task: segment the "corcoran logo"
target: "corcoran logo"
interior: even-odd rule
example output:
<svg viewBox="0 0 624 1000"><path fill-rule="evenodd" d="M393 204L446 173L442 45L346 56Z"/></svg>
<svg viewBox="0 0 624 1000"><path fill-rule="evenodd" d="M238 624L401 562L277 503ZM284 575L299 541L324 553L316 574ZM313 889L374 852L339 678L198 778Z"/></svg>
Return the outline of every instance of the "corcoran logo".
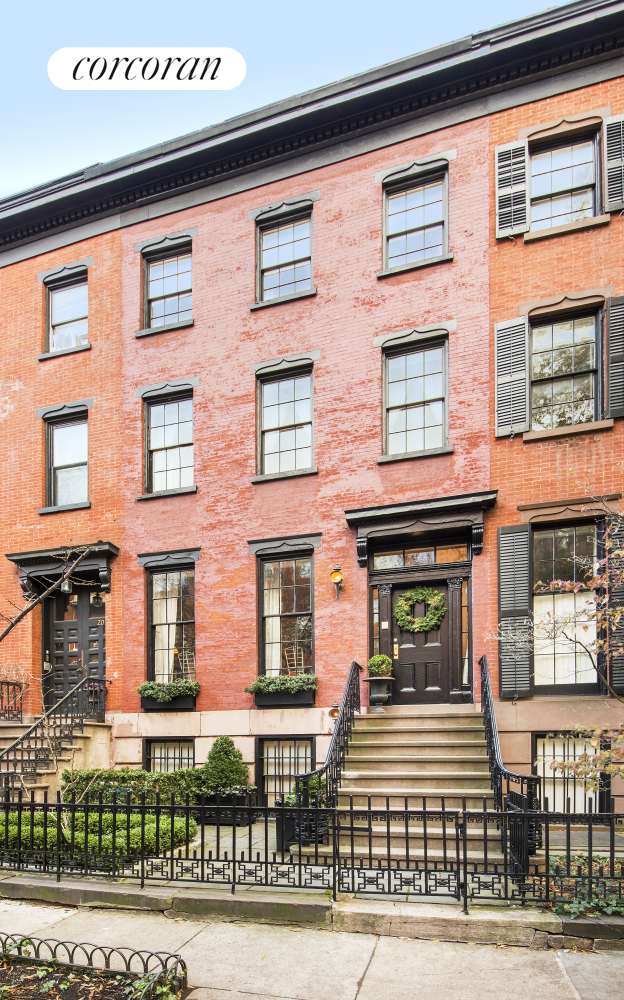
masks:
<svg viewBox="0 0 624 1000"><path fill-rule="evenodd" d="M48 75L52 83L62 90L224 90L236 88L243 80L247 71L245 61L239 52L230 48L69 48L56 50L48 62Z"/></svg>

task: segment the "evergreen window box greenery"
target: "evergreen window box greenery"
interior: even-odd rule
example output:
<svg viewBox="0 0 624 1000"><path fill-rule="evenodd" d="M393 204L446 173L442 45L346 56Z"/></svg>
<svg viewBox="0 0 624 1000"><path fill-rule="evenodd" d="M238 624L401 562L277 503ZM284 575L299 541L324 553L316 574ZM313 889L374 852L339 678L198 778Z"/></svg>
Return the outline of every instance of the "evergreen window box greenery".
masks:
<svg viewBox="0 0 624 1000"><path fill-rule="evenodd" d="M314 706L318 681L316 674L299 674L294 676L284 675L272 676L262 675L256 678L244 691L254 694L256 708L308 707Z"/></svg>
<svg viewBox="0 0 624 1000"><path fill-rule="evenodd" d="M196 697L200 690L200 685L197 681L183 680L176 680L165 684L151 681L143 683L138 689L141 699L141 709L146 712L162 712L195 711Z"/></svg>

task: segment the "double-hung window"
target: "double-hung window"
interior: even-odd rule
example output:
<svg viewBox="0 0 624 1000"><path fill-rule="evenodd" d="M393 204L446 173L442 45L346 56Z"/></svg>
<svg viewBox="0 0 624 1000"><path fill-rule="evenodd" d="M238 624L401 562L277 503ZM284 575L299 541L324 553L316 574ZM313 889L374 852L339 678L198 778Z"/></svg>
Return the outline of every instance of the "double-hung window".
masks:
<svg viewBox="0 0 624 1000"><path fill-rule="evenodd" d="M149 492L156 493L193 486L194 480L193 427L193 399L190 397L156 401L147 405L148 467L147 472L148 488Z"/></svg>
<svg viewBox="0 0 624 1000"><path fill-rule="evenodd" d="M306 372L291 378L259 382L261 398L261 449L260 463L261 473L266 475L309 470L312 466L312 372Z"/></svg>
<svg viewBox="0 0 624 1000"><path fill-rule="evenodd" d="M446 398L445 345L438 344L430 347L388 354L385 358L386 374L385 451L387 455L407 455L439 449L446 445Z"/></svg>
<svg viewBox="0 0 624 1000"><path fill-rule="evenodd" d="M597 316L593 315L577 318L568 318L531 326L531 430L541 430L591 422L595 419L596 405L596 356L597 352L596 337Z"/></svg>
<svg viewBox="0 0 624 1000"><path fill-rule="evenodd" d="M155 258L149 256L145 257L145 284L146 292L144 325L146 329L190 322L192 318L192 256L189 248L185 248L183 252Z"/></svg>
<svg viewBox="0 0 624 1000"><path fill-rule="evenodd" d="M155 772L169 772L181 769L186 769L195 767L194 752L194 740L158 740L152 739L147 741L145 760L148 770Z"/></svg>
<svg viewBox="0 0 624 1000"><path fill-rule="evenodd" d="M306 217L288 221L276 226L258 228L259 252L259 301L266 301L286 297L312 289L312 221L309 213Z"/></svg>
<svg viewBox="0 0 624 1000"><path fill-rule="evenodd" d="M553 228L597 215L596 179L597 167L596 138L583 136L573 141L566 141L548 149L531 149L531 177L530 206L532 231Z"/></svg>
<svg viewBox="0 0 624 1000"><path fill-rule="evenodd" d="M178 568L151 571L149 578L150 666L150 679L160 683L167 683L180 679L195 680L195 633L194 568Z"/></svg>
<svg viewBox="0 0 624 1000"><path fill-rule="evenodd" d="M384 184L384 270L381 275L388 271L417 267L447 256L448 252L448 172L424 175L421 169L410 182L404 178L399 184L390 177Z"/></svg>
<svg viewBox="0 0 624 1000"><path fill-rule="evenodd" d="M85 280L69 284L48 287L48 352L58 352L88 345L88 282Z"/></svg>
<svg viewBox="0 0 624 1000"><path fill-rule="evenodd" d="M262 650L261 672L271 676L313 672L313 596L312 555L284 559L267 559L260 562Z"/></svg>
<svg viewBox="0 0 624 1000"><path fill-rule="evenodd" d="M56 423L49 421L47 429L48 440L47 444L48 458L48 504L54 508L88 502L88 426L86 418Z"/></svg>

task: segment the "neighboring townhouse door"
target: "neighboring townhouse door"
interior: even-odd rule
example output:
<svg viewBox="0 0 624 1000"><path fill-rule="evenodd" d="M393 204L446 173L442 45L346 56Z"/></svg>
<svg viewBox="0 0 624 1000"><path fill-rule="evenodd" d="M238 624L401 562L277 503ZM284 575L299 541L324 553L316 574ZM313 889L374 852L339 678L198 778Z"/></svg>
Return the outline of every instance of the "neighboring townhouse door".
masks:
<svg viewBox="0 0 624 1000"><path fill-rule="evenodd" d="M94 680L104 680L106 660L105 641L105 605L103 599L85 587L72 594L57 594L46 602L46 619L43 674L45 703L47 708L52 707L84 677L88 676Z"/></svg>

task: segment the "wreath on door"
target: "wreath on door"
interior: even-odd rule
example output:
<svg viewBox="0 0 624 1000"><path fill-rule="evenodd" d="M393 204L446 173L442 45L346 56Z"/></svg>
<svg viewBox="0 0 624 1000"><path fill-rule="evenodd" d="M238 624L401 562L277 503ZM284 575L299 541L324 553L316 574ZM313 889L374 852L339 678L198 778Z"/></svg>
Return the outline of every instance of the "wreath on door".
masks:
<svg viewBox="0 0 624 1000"><path fill-rule="evenodd" d="M438 628L446 613L447 609L444 594L432 588L418 587L404 593L395 603L393 611L394 618L401 631L414 633L427 631ZM415 603L425 603L428 607L427 613L421 618L413 618L412 613L412 608Z"/></svg>

